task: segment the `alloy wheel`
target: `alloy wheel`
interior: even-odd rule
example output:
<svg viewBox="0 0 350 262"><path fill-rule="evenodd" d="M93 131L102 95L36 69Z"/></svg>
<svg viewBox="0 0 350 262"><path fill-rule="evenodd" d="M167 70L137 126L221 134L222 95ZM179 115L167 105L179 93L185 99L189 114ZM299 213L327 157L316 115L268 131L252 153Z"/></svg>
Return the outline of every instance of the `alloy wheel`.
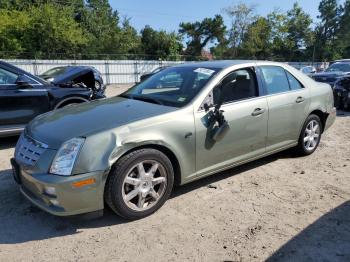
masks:
<svg viewBox="0 0 350 262"><path fill-rule="evenodd" d="M320 125L316 120L311 120L306 127L304 134L304 146L306 150L311 151L315 149L317 147L320 137L321 130Z"/></svg>
<svg viewBox="0 0 350 262"><path fill-rule="evenodd" d="M166 190L167 184L167 176L166 171L163 165L157 161L153 160L145 160L133 166L128 172L124 180L122 188L122 197L125 204L131 209L135 211L144 211L150 208L156 204L161 198L164 194Z"/></svg>

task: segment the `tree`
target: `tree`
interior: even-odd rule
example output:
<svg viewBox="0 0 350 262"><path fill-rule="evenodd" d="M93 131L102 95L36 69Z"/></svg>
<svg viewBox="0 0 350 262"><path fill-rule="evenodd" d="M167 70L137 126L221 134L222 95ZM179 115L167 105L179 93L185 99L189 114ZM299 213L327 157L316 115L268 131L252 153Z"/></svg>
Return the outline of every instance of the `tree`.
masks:
<svg viewBox="0 0 350 262"><path fill-rule="evenodd" d="M11 58L25 51L25 48L23 44L23 37L26 32L28 27L30 23L30 18L28 14L23 12L17 11L11 11L3 9L0 9L0 51L1 57L7 57Z"/></svg>
<svg viewBox="0 0 350 262"><path fill-rule="evenodd" d="M25 10L20 11L14 10L1 10L0 15L2 18L0 21L0 51L6 52L13 52L8 57L12 55L26 58L54 58L65 53L64 57L74 57L74 54L83 48L87 43L87 38L85 32L74 19L73 7L62 7L58 8L53 4L45 4L40 6L32 6ZM49 55L53 53L52 57Z"/></svg>
<svg viewBox="0 0 350 262"><path fill-rule="evenodd" d="M315 48L318 60L323 60L327 59L331 60L338 56L337 54L338 50L335 47L335 39L339 26L339 21L340 9L337 4L337 0L322 0L319 5L319 10L320 14L318 17L320 20L320 22L316 28L315 33L316 37Z"/></svg>
<svg viewBox="0 0 350 262"><path fill-rule="evenodd" d="M144 53L147 54L146 58L151 59L177 59L178 54L181 52L182 48L181 40L180 36L175 33L168 33L162 30L161 31L157 31L153 29L149 26L145 26L145 28L141 32L141 48Z"/></svg>
<svg viewBox="0 0 350 262"><path fill-rule="evenodd" d="M244 36L242 44L242 49L240 53L246 58L259 59L264 59L270 55L270 51L271 27L268 20L263 17L257 17L253 23L249 25Z"/></svg>
<svg viewBox="0 0 350 262"><path fill-rule="evenodd" d="M206 47L209 42L213 42L215 41L220 42L224 37L226 30L223 19L221 15L217 15L213 18L205 18L202 22L186 23L181 23L180 26L179 33L185 35L188 39L187 44L187 48L185 54L187 55L199 57L201 54L203 48Z"/></svg>
<svg viewBox="0 0 350 262"><path fill-rule="evenodd" d="M339 20L339 29L336 35L336 46L340 49L338 49L342 57L350 58L350 0L346 0L344 4L341 9L342 9L342 13Z"/></svg>
<svg viewBox="0 0 350 262"><path fill-rule="evenodd" d="M270 54L271 59L276 60L285 61L286 54L286 50L292 49L292 45L287 37L289 33L288 29L287 24L288 19L286 15L276 8L273 12L267 15L267 20L270 26L271 34L270 44L271 46L271 56Z"/></svg>
<svg viewBox="0 0 350 262"><path fill-rule="evenodd" d="M312 34L311 26L312 22L310 15L305 13L302 9L297 2L295 2L292 9L287 12L288 19L286 24L288 32L289 32L287 38L291 45L292 49L289 50L287 58L288 58L288 61L298 61L303 60L303 53L301 50L305 49L311 44Z"/></svg>
<svg viewBox="0 0 350 262"><path fill-rule="evenodd" d="M30 23L23 38L23 45L27 52L35 52L35 58L50 58L49 55L53 53L55 58L56 54L61 57L67 57L74 58L74 55L80 51L88 43L88 39L84 31L78 23L74 19L74 11L72 7L62 7L58 8L53 4L47 4L39 6L32 6L27 11L30 18Z"/></svg>
<svg viewBox="0 0 350 262"><path fill-rule="evenodd" d="M231 51L229 52L233 57L237 56L237 49L241 46L249 26L255 19L255 6L253 5L249 6L242 2L239 3L239 4L224 8L223 11L230 17L231 21L231 27L228 33L228 44Z"/></svg>

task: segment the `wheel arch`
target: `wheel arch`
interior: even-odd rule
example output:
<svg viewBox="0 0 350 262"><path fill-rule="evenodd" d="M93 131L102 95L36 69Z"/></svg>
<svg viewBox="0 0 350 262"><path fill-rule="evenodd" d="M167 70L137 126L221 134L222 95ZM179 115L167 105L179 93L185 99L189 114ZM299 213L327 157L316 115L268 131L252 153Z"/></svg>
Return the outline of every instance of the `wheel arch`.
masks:
<svg viewBox="0 0 350 262"><path fill-rule="evenodd" d="M82 103L90 101L86 98L78 96L73 96L71 97L67 97L61 100L55 105L54 110L61 108L69 104L74 103Z"/></svg>
<svg viewBox="0 0 350 262"><path fill-rule="evenodd" d="M167 147L163 145L155 144L144 144L132 148L128 150L119 156L115 161L112 166L116 164L119 160L120 159L126 155L134 151L141 149L154 149L159 151L166 155L169 159L172 164L174 171L174 185L180 185L181 183L181 172L180 163L177 156L175 154L172 150Z"/></svg>
<svg viewBox="0 0 350 262"><path fill-rule="evenodd" d="M322 126L322 133L323 133L326 123L327 119L329 114L326 112L321 111L323 110L317 109L310 112L311 113L307 116L313 115L312 114L316 115L320 118Z"/></svg>

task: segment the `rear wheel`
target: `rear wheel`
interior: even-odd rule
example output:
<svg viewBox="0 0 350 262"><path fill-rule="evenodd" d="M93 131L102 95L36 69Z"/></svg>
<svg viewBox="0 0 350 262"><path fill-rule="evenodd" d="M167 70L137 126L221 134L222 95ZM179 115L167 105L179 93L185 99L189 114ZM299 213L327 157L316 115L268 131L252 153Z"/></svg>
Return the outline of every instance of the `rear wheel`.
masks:
<svg viewBox="0 0 350 262"><path fill-rule="evenodd" d="M105 196L105 200L114 212L123 217L130 220L143 218L155 212L163 205L170 195L172 190L174 179L174 173L172 165L169 159L160 151L152 149L139 149L121 158L112 169L111 173L106 185Z"/></svg>
<svg viewBox="0 0 350 262"><path fill-rule="evenodd" d="M313 153L317 148L321 139L322 129L323 128L319 117L316 115L311 114L306 120L302 129L299 139L297 147L297 152L301 155L309 155Z"/></svg>

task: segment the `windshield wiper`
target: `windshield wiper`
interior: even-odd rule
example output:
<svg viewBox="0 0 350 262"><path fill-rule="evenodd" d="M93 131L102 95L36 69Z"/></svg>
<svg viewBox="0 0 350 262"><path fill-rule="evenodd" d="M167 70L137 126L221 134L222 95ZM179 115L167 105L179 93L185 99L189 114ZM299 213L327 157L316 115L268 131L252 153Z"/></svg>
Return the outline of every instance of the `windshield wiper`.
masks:
<svg viewBox="0 0 350 262"><path fill-rule="evenodd" d="M128 94L121 94L120 97L121 97L137 100L148 102L155 103L155 104L164 105L163 102L157 99L152 97L140 96Z"/></svg>

